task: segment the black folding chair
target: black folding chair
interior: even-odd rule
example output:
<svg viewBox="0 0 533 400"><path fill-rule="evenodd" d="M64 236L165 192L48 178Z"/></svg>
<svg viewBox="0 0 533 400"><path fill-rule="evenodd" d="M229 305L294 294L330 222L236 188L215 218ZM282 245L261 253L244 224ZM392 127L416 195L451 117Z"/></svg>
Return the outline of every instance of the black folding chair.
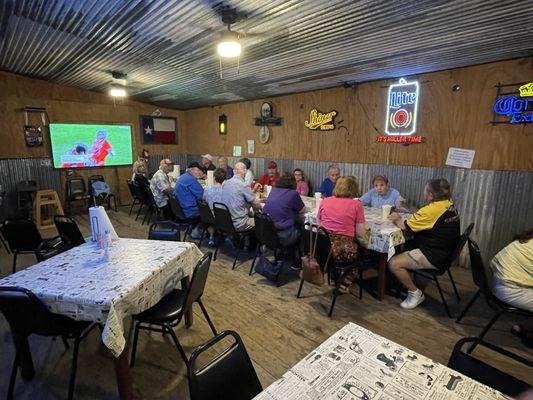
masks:
<svg viewBox="0 0 533 400"><path fill-rule="evenodd" d="M524 358L507 350L484 341L479 338L471 337L467 337L459 340L455 345L447 366L479 382L514 398L532 387L529 384L506 373L469 354L462 351L462 347L466 344L470 343L484 347L522 364L526 367L533 368L533 361Z"/></svg>
<svg viewBox="0 0 533 400"><path fill-rule="evenodd" d="M190 396L191 400L251 400L262 391L262 387L246 349L239 335L233 331L224 331L196 349L190 357L188 375ZM198 358L228 337L232 337L233 341L230 346L215 357L210 357L210 362L198 369Z"/></svg>
<svg viewBox="0 0 533 400"><path fill-rule="evenodd" d="M180 236L180 229L179 225L174 222L170 221L158 221L150 225L148 236L148 239L155 240L177 241L181 241Z"/></svg>
<svg viewBox="0 0 533 400"><path fill-rule="evenodd" d="M133 200L129 211L129 216L131 216L131 214L135 205L138 204L142 207L142 195L141 195L139 187L132 181L131 180L127 180L127 185L131 196Z"/></svg>
<svg viewBox="0 0 533 400"><path fill-rule="evenodd" d="M89 191L94 207L106 201L108 208L111 208L111 199L113 199L114 205L114 210L117 211L117 204L115 195L112 193L103 193L96 195L93 185L93 183L98 182L105 182L105 178L101 175L93 175L88 178Z"/></svg>
<svg viewBox="0 0 533 400"><path fill-rule="evenodd" d="M73 214L72 213L72 202L82 202L88 207L90 203L90 194L88 193L84 178L80 176L74 175L75 176L68 177L66 181L66 201L68 208L69 215Z"/></svg>
<svg viewBox="0 0 533 400"><path fill-rule="evenodd" d="M475 241L469 239L468 244L471 264L472 274L474 282L479 289L470 301L468 305L457 319L456 322L459 323L476 300L482 293L489 308L493 309L495 313L491 319L482 330L478 337L483 338L501 315L508 313L528 317L533 317L533 313L529 311L512 306L504 302L498 298L492 293L487 276L485 266L483 262L479 248ZM468 350L469 353L473 351L476 346L475 342Z"/></svg>
<svg viewBox="0 0 533 400"><path fill-rule="evenodd" d="M255 230L254 226L242 231L237 231L234 226L231 214L228 207L222 203L216 202L212 204L215 218L215 229L222 234L225 234L233 238L238 238L239 240L232 268L235 269L236 264L244 238L253 234L255 234ZM214 261L216 259L220 245L218 243L214 255Z"/></svg>
<svg viewBox="0 0 533 400"><path fill-rule="evenodd" d="M60 235L68 238L72 246L75 247L85 243L85 240L78 226L75 221L71 218L63 215L55 215L54 218L54 222L57 230Z"/></svg>
<svg viewBox="0 0 533 400"><path fill-rule="evenodd" d="M290 250L295 251L296 249L297 254L295 260L298 264L300 261L301 253L299 245L299 240L295 243L288 246L283 246L281 243L277 233L277 230L270 216L257 212L254 216L256 237L258 242L256 252L248 275L252 275L255 265L257 257L261 255L261 247L264 246L274 252L274 262L285 259L284 258ZM282 268L280 268L279 273L276 279L276 283L279 287L282 273Z"/></svg>
<svg viewBox="0 0 533 400"><path fill-rule="evenodd" d="M143 201L141 207L140 207L137 215L136 220L141 210L143 205L145 205L148 207L146 211L142 221L143 226L145 222L149 223L151 221L154 211L156 211L158 219L160 214L160 210L155 201L155 199L151 190L147 185L146 187L140 187L141 193L142 191Z"/></svg>
<svg viewBox="0 0 533 400"><path fill-rule="evenodd" d="M172 211L176 218L176 222L180 225L185 225L186 228L183 241L186 241L188 234L190 234L194 226L196 226L200 220L200 216L196 215L191 217L186 217L183 209L178 199L172 196L169 196L168 203L170 206Z"/></svg>
<svg viewBox="0 0 533 400"><path fill-rule="evenodd" d="M201 223L203 224L203 228L201 236L198 245L200 248L205 235L209 227L215 227L215 219L212 211L207 202L203 200L199 200L198 203L200 218Z"/></svg>
<svg viewBox="0 0 533 400"><path fill-rule="evenodd" d="M22 254L34 254L39 262L39 247L43 241L43 239L34 222L28 219L7 219L0 227L2 234L8 243L9 249L13 256L12 273L16 272L17 255ZM48 242L51 240L44 240L44 242Z"/></svg>
<svg viewBox="0 0 533 400"><path fill-rule="evenodd" d="M43 303L29 290L17 287L0 287L0 310L7 319L12 331L16 350L6 399L12 399L18 368L27 363L23 361L24 356L31 366L31 355L29 347L28 338L32 334L51 337L62 336L67 346L66 339L74 339L74 347L68 393L68 400L72 399L74 395L76 373L79 344L89 333L95 325L84 321L78 321L62 315L51 313Z"/></svg>
<svg viewBox="0 0 533 400"><path fill-rule="evenodd" d="M132 316L135 324L132 353L130 365L133 366L135 363L139 329L163 333L169 333L186 365L188 366L188 360L182 347L173 329L176 326L180 323L184 315L191 311L194 303L198 303L214 335L218 334L201 300L205 286L213 253L209 252L202 257L202 258L195 267L191 281L186 290L180 290L174 289L155 305L149 309L139 314ZM150 326L156 324L159 328Z"/></svg>
<svg viewBox="0 0 533 400"><path fill-rule="evenodd" d="M450 270L456 260L458 260L462 250L466 244L469 236L475 224L471 223L465 230L459 239L454 249L451 254L445 267L437 270L431 269L425 269L417 270L413 272L414 277L420 275L435 282L445 310L449 318L453 318L443 293L438 277L447 273L450 279L454 291L459 303L461 299L454 280Z"/></svg>
<svg viewBox="0 0 533 400"><path fill-rule="evenodd" d="M59 235L51 239L46 240L41 242L37 248L36 257L39 262L46 260L55 256L72 248L73 247L70 241L67 237Z"/></svg>

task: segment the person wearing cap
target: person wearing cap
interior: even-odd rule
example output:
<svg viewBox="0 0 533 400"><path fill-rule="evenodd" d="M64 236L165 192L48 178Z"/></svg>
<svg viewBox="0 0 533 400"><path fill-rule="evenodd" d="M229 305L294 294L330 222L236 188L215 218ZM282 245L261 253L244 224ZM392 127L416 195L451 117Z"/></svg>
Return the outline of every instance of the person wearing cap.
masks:
<svg viewBox="0 0 533 400"><path fill-rule="evenodd" d="M182 175L180 177L176 183L174 190L174 196L178 199L186 218L188 218L199 214L198 200L202 198L204 190L197 180L203 176L202 167L198 162L192 162L188 164L186 172Z"/></svg>
<svg viewBox="0 0 533 400"><path fill-rule="evenodd" d="M228 180L232 178L234 174L233 169L230 165L229 167L228 157L222 156L218 158L218 160L219 168L224 169L226 172L226 176L225 180Z"/></svg>
<svg viewBox="0 0 533 400"><path fill-rule="evenodd" d="M169 178L167 174L173 170L174 166L171 160L167 159L162 159L160 162L160 166L157 172L153 176L150 182L150 188L154 197L155 202L158 208L161 209L166 219L172 220L176 219L168 203L168 196L172 195L172 190Z"/></svg>
<svg viewBox="0 0 533 400"><path fill-rule="evenodd" d="M254 191L261 190L266 186L275 186L276 181L280 178L280 174L277 170L277 165L274 161L270 161L267 166L267 171L258 181L254 186Z"/></svg>
<svg viewBox="0 0 533 400"><path fill-rule="evenodd" d="M204 175L208 174L207 173L207 171L212 170L213 172L216 168L212 161L213 161L214 157L209 154L205 154L200 156L202 157L201 161L202 163L201 170Z"/></svg>

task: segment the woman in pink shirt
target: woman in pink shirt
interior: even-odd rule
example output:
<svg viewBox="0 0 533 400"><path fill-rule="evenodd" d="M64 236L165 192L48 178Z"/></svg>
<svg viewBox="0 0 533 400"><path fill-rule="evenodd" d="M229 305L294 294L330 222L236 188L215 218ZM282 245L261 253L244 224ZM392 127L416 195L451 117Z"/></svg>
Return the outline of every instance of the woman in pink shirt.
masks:
<svg viewBox="0 0 533 400"><path fill-rule="evenodd" d="M332 255L335 261L341 263L347 263L355 261L357 257L357 244L356 237L363 241L366 241L367 229L365 223L364 210L362 205L359 201L353 199L357 194L357 184L354 178L350 177L342 177L337 180L332 196L322 200L317 215L321 226L329 232L332 244ZM350 271L345 277L339 288L340 292L347 292L355 276L355 271Z"/></svg>
<svg viewBox="0 0 533 400"><path fill-rule="evenodd" d="M303 196L307 196L309 193L309 187L306 180L305 176L302 170L298 168L296 168L293 172L293 174L297 184L296 190L299 194Z"/></svg>

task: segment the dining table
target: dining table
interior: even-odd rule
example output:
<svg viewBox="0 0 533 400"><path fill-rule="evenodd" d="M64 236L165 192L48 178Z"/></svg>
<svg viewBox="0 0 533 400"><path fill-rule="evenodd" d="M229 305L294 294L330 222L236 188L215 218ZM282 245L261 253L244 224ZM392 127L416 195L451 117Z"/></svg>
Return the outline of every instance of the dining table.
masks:
<svg viewBox="0 0 533 400"><path fill-rule="evenodd" d="M81 245L1 279L0 286L15 286L30 289L51 312L67 316L80 321L89 321L103 326L101 337L103 343L114 357L116 375L120 399L134 399L132 382L127 355L127 345L125 319L146 310L154 305L173 289L180 285L184 290L187 286L195 266L203 254L194 243L121 238L114 240L107 253L90 240ZM33 364L27 343L24 346L25 359L22 366L22 373L27 379L33 376ZM192 312L185 316L186 326L192 325Z"/></svg>
<svg viewBox="0 0 533 400"><path fill-rule="evenodd" d="M330 337L254 398L256 400L316 400L321 399L408 400L457 400L461 399L484 400L507 400L511 398L448 367L358 325L350 322Z"/></svg>

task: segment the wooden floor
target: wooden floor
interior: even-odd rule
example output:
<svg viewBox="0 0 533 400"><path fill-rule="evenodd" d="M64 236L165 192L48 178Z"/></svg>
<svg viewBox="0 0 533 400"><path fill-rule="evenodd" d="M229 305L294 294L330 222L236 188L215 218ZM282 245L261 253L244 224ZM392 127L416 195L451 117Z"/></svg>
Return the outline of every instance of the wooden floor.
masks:
<svg viewBox="0 0 533 400"><path fill-rule="evenodd" d="M247 276L251 261L244 258L234 271L231 270L231 248L227 247L212 265L203 302L218 330L234 329L242 336L264 388L271 383L342 326L351 321L442 363L446 364L455 342L462 337L476 335L492 315L481 298L460 326L446 317L434 285L429 283L425 290L427 300L415 310L405 311L399 307L400 299L390 296L380 303L366 292L362 301L348 294L338 299L333 319L325 317L325 309L329 306L331 289L325 286L321 288L305 285L302 299L294 298L299 283L296 279L278 288L257 274ZM137 363L133 371L136 392L142 399L188 399L185 367L171 342L159 334L142 332L140 336ZM15 395L16 399L61 399L66 397L72 351L65 351L62 342L45 338L33 337L30 342L38 375L29 383L18 377ZM112 358L102 345L96 330L81 345L77 378L76 399L115 399L117 395ZM5 320L0 316L0 397L5 396L11 363L14 355L11 337ZM469 271L456 266L453 271L463 300L459 305L453 296L449 282L443 277L443 285L454 315L458 314L473 294L474 290ZM211 337L210 331L199 310L195 308L195 323L189 330L179 326L177 333L187 353ZM533 355L509 331L514 321L509 318L502 318L487 336L489 340L519 353ZM118 211L108 213L121 237L146 238L148 228L127 215L127 208ZM493 354L480 351L479 355L489 362L532 384L533 376L522 367L498 358ZM0 277L10 273L11 259L2 247L0 251ZM89 234L88 217L76 217L84 234ZM19 269L36 262L31 255L20 258ZM46 233L49 237L55 234L53 230Z"/></svg>

